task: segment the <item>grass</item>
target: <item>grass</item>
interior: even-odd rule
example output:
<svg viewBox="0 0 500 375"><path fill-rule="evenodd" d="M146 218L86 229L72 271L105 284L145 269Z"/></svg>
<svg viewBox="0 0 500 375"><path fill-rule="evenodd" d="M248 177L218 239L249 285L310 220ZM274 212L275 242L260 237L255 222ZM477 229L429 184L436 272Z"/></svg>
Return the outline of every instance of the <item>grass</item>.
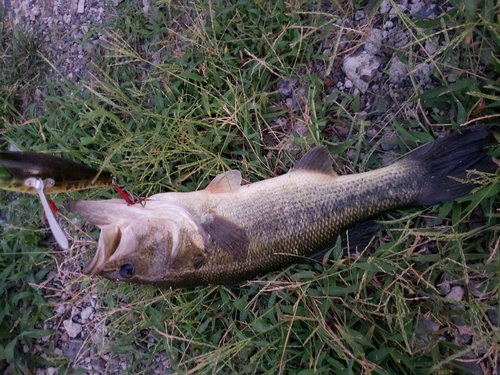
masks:
<svg viewBox="0 0 500 375"><path fill-rule="evenodd" d="M94 65L82 84L67 82L49 83L45 100L26 109L19 101L3 95L0 134L28 149L48 152L111 171L124 185L145 196L162 191L191 191L205 186L218 172L239 168L246 180L255 181L284 173L306 148L323 143L337 156L336 168L343 172L371 170L444 132L476 120L487 122L498 137L499 48L498 1L477 1L475 12L467 1L449 1L453 7L434 20L418 19L400 11L392 21L401 23L409 37L407 45L385 45L384 64L395 54L408 68L407 84L395 88L383 69L383 85L364 94L336 90L343 58L355 52L373 26L390 18L373 10L355 26L345 21L364 5L360 2L333 2L330 9L316 2L275 3L218 0L185 6L159 1L157 17L144 16L132 1L122 5L121 14L112 27L90 30L85 39L98 32L106 36L99 44L82 42ZM100 356L110 351L110 361L126 352L129 373L145 372L157 365L156 356L165 355L174 373L238 373L435 374L468 373L464 363L476 361L495 372L500 332L489 316L498 312L498 177L484 179L485 188L456 201L425 209L399 210L380 217L382 232L375 240L377 251L345 260L335 248L336 257L324 265L298 265L236 286L174 291L120 284L82 276L77 270L93 253L98 231L69 223L75 245L66 253L46 246L37 198L24 197L9 203L4 192L0 197L8 228L1 228L2 248L0 280L0 365L11 364L17 374L34 372L36 367L50 362L65 374L82 367L83 352L94 346ZM86 338L82 355L72 363L46 348L45 357L30 355L34 338L53 334L43 329L43 321L53 315L47 301L55 296L44 280L53 262L71 283L63 288L74 293L66 303L76 305L92 294L98 294L98 324ZM111 189L55 196L58 205L68 198L107 198L113 196ZM299 77L293 88L296 101L288 102L279 94L278 82ZM448 289L460 285L467 295L460 303L446 298ZM6 57L13 48L15 36L3 39L2 63L14 66ZM418 75L424 65L429 67L429 82L435 89L423 87ZM32 81L22 74L1 85L4 89ZM431 54L425 46L438 38L444 39ZM399 147L383 153L378 146L385 141ZM19 126L19 122L33 113L42 113ZM34 61L30 62L22 71L30 72L36 65ZM500 157L500 148L494 147L491 154Z"/></svg>

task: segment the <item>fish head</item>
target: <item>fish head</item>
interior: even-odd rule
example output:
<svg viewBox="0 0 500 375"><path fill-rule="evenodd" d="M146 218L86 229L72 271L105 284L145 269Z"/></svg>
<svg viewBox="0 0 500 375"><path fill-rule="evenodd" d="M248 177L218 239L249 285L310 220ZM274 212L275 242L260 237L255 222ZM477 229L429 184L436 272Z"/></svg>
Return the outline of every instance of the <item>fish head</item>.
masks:
<svg viewBox="0 0 500 375"><path fill-rule="evenodd" d="M101 232L94 258L84 267L83 272L88 275L98 275L116 281L124 281L143 284L161 284L183 273L193 271L202 263L206 253L205 249L206 237L203 231L191 214L183 208L172 205L157 207L128 206L122 202L111 201L98 201L98 205L91 201L83 201L71 202L69 209L74 212L78 213L88 221L101 228Z"/></svg>

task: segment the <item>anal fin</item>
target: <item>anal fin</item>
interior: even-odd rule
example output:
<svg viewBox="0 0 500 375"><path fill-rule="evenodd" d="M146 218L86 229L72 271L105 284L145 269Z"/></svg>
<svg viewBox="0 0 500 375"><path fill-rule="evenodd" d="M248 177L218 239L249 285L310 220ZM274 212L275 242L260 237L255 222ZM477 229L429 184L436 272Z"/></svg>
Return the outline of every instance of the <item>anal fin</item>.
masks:
<svg viewBox="0 0 500 375"><path fill-rule="evenodd" d="M367 220L355 224L340 235L341 239L341 246L345 255L357 253L361 252L368 246L379 229L379 224L374 220ZM308 258L316 261L323 262L325 256L330 249L330 247L313 255Z"/></svg>

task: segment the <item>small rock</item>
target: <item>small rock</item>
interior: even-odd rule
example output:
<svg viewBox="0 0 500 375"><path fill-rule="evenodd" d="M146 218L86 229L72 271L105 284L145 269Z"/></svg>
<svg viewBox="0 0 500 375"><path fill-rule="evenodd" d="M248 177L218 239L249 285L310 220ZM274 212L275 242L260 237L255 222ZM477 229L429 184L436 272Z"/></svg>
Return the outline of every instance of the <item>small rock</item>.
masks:
<svg viewBox="0 0 500 375"><path fill-rule="evenodd" d="M426 314L427 315L420 315L419 318L416 329L416 333L420 340L424 342L431 342L429 341L430 335L440 329L440 325L432 319L432 317Z"/></svg>
<svg viewBox="0 0 500 375"><path fill-rule="evenodd" d="M491 322L494 326L499 327L499 316L498 309L490 309L486 311L486 313Z"/></svg>
<svg viewBox="0 0 500 375"><path fill-rule="evenodd" d="M106 367L107 363L103 358L99 356L99 357L91 359L91 364L93 369L96 370L104 370Z"/></svg>
<svg viewBox="0 0 500 375"><path fill-rule="evenodd" d="M392 59L391 64L389 68L388 73L391 78L391 82L396 83L401 83L407 77L408 73L408 71L406 65L401 62L397 56L394 56Z"/></svg>
<svg viewBox="0 0 500 375"><path fill-rule="evenodd" d="M477 298L482 298L488 296L486 295L488 294L483 291L485 286L484 284L474 280L470 280L468 289L470 294Z"/></svg>
<svg viewBox="0 0 500 375"><path fill-rule="evenodd" d="M94 311L93 307L89 306L82 311L80 315L82 320L82 323L86 323L89 319L90 317L94 312Z"/></svg>
<svg viewBox="0 0 500 375"><path fill-rule="evenodd" d="M69 337L74 338L82 331L82 327L79 323L74 323L72 319L68 319L63 321L63 324Z"/></svg>
<svg viewBox="0 0 500 375"><path fill-rule="evenodd" d="M366 17L366 14L362 11L357 11L354 16L355 21L360 21Z"/></svg>
<svg viewBox="0 0 500 375"><path fill-rule="evenodd" d="M81 14L82 13L84 13L85 1L86 0L79 0L78 3L77 12Z"/></svg>
<svg viewBox="0 0 500 375"><path fill-rule="evenodd" d="M30 18L31 20L35 20L35 18L41 14L40 8L39 6L35 4L32 8L30 14Z"/></svg>
<svg viewBox="0 0 500 375"><path fill-rule="evenodd" d="M65 314L67 310L66 305L62 304L59 304L61 305L57 305L54 309L54 313L55 311L56 315L63 315Z"/></svg>
<svg viewBox="0 0 500 375"><path fill-rule="evenodd" d="M291 108L301 108L303 103L305 102L306 96L306 90L303 88L299 88L293 92L291 106Z"/></svg>
<svg viewBox="0 0 500 375"><path fill-rule="evenodd" d="M367 91L370 82L376 75L380 66L380 60L375 56L365 53L363 53L357 56L350 56L344 59L342 68L347 77L353 84L353 85L363 93Z"/></svg>
<svg viewBox="0 0 500 375"><path fill-rule="evenodd" d="M409 42L410 41L410 37L408 33L406 32L401 32L397 34L396 33L394 42L396 47L402 47L406 46Z"/></svg>
<svg viewBox="0 0 500 375"><path fill-rule="evenodd" d="M417 14L421 10L424 5L424 3L420 1L413 1L411 5L410 6L410 14Z"/></svg>
<svg viewBox="0 0 500 375"><path fill-rule="evenodd" d="M60 341L62 342L66 342L67 341L69 337L67 332L65 331L60 337Z"/></svg>
<svg viewBox="0 0 500 375"><path fill-rule="evenodd" d="M307 126L299 125L298 127L297 125L295 130L297 133L298 134L303 137L307 134L309 130Z"/></svg>
<svg viewBox="0 0 500 375"><path fill-rule="evenodd" d="M280 79L277 84L277 88L282 98L287 98L291 96L293 92L293 86L298 82L298 78L296 77L292 77L289 79Z"/></svg>
<svg viewBox="0 0 500 375"><path fill-rule="evenodd" d="M424 4L420 3L419 5L415 6L416 7L412 6L410 12L414 17L416 19L422 20L425 19L434 19L436 16L435 11L436 13L436 4L429 4L428 6L424 6Z"/></svg>
<svg viewBox="0 0 500 375"><path fill-rule="evenodd" d="M452 319L453 323L457 326L458 332L453 338L453 342L457 345L462 346L467 345L470 341L473 333L472 329L468 326L466 324L461 318L457 316L453 316ZM455 306L451 308L454 310L464 310L463 306Z"/></svg>
<svg viewBox="0 0 500 375"><path fill-rule="evenodd" d="M78 315L80 314L80 310L77 306L73 306L71 310L71 317L75 317L73 316Z"/></svg>
<svg viewBox="0 0 500 375"><path fill-rule="evenodd" d="M373 55L378 53L380 50L382 45L383 37L381 29L373 28L368 35L365 43L364 48L366 52Z"/></svg>
<svg viewBox="0 0 500 375"><path fill-rule="evenodd" d="M356 150L352 149L349 149L347 152L346 157L347 155L348 159L352 161L356 156Z"/></svg>
<svg viewBox="0 0 500 375"><path fill-rule="evenodd" d="M447 299L455 301L460 301L463 299L464 295L464 291L462 287L458 286L453 286L450 291L446 296Z"/></svg>
<svg viewBox="0 0 500 375"><path fill-rule="evenodd" d="M424 47L427 52L431 55L432 55L436 52L437 48L434 43L433 43L428 40L426 40Z"/></svg>
<svg viewBox="0 0 500 375"><path fill-rule="evenodd" d="M144 14L147 14L149 11L150 6L148 0L142 0L143 6L142 10Z"/></svg>
<svg viewBox="0 0 500 375"><path fill-rule="evenodd" d="M68 346L66 349L64 353L64 355L72 360L74 360L79 352L83 344L83 340L71 340L68 342Z"/></svg>
<svg viewBox="0 0 500 375"><path fill-rule="evenodd" d="M389 0L383 0L380 5L379 9L380 13L384 14L389 13L389 12L391 9Z"/></svg>
<svg viewBox="0 0 500 375"><path fill-rule="evenodd" d="M48 367L46 370L46 374L49 375L56 375L56 368L52 367Z"/></svg>
<svg viewBox="0 0 500 375"><path fill-rule="evenodd" d="M383 151L388 151L392 150L396 148L397 144L393 137L389 136L384 136L380 146Z"/></svg>

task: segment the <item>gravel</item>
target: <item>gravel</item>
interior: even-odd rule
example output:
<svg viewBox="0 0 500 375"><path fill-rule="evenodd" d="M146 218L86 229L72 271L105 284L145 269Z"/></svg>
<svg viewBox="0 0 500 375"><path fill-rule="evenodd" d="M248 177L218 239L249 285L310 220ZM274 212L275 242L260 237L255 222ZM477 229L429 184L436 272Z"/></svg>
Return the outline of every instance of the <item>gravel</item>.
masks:
<svg viewBox="0 0 500 375"><path fill-rule="evenodd" d="M116 14L116 8L106 2L98 0L46 0L42 1L34 0L4 0L7 16L14 25L21 26L25 30L32 33L43 41L43 52L48 61L52 62L58 72L52 69L51 73L58 79L65 78L76 82L87 73L86 61L89 57L89 53L83 49L81 42L92 27L100 25ZM91 41L103 36L98 35L89 37Z"/></svg>

